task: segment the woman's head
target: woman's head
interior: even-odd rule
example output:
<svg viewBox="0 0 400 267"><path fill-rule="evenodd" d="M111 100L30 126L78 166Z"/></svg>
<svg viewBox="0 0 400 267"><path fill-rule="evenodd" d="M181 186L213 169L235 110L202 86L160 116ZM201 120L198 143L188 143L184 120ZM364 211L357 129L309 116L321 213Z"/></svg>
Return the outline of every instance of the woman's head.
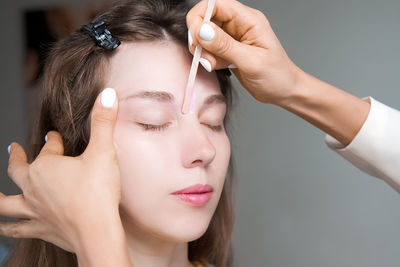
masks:
<svg viewBox="0 0 400 267"><path fill-rule="evenodd" d="M119 112L114 134L114 142L121 170L122 189L121 215L127 231L143 231L163 240L177 242L189 242L189 260L205 260L218 266L228 266L233 222L231 157L229 141L225 129L231 98L231 85L225 70L209 73L199 67L195 87L194 108L189 115L181 115L181 109L191 58L187 48L187 32L185 17L189 7L184 1L150 0L133 0L119 3L95 20L105 22L113 36L121 40L121 46L111 52L96 45L89 35L80 31L57 43L52 50L45 71L43 99L40 121L30 158L37 156L46 132L53 130L59 131L63 138L66 155L75 156L81 154L87 146L90 134L90 112L97 95L107 86L116 89L119 99ZM172 193L195 184L208 184L214 189L209 202L201 206L195 206L181 200ZM49 251L54 249L52 245L42 243L47 257L51 256Z"/></svg>
<svg viewBox="0 0 400 267"><path fill-rule="evenodd" d="M122 199L121 206L125 229L135 231L146 231L158 238L174 242L187 242L195 240L204 234L218 203L222 191L230 157L230 144L223 125L226 109L225 97L221 92L216 75L200 69L194 89L196 94L194 107L190 114L182 115L181 110L191 57L186 47L169 40L153 42L123 43L110 60L110 75L105 86L115 88L119 96L119 111L114 136L114 142L121 170L122 186ZM173 193L196 184L209 184L213 189L210 201L200 206L196 206L180 199Z"/></svg>

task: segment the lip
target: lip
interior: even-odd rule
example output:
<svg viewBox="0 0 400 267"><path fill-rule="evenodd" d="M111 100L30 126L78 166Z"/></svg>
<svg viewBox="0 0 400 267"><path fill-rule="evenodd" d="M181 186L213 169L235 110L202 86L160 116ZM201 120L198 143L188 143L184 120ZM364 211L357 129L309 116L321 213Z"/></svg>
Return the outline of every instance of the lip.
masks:
<svg viewBox="0 0 400 267"><path fill-rule="evenodd" d="M194 184L196 185L191 186L179 191L177 191L171 194L195 194L212 192L213 190L213 189L210 185L206 184L207 185L198 184Z"/></svg>
<svg viewBox="0 0 400 267"><path fill-rule="evenodd" d="M211 186L207 185L196 184L196 185L191 186L182 190L172 193L172 194L176 196L181 200L189 203L195 206L200 206L204 205L210 201L212 195L213 189Z"/></svg>

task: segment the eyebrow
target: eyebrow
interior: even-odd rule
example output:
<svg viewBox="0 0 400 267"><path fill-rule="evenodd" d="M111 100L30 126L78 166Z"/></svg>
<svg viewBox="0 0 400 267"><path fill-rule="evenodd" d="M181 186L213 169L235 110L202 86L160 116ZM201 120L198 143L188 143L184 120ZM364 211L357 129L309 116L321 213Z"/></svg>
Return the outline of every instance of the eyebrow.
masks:
<svg viewBox="0 0 400 267"><path fill-rule="evenodd" d="M164 103L171 103L175 102L175 97L171 93L164 91L142 91L137 93L126 96L121 99L120 102L135 98L148 99ZM220 103L227 104L226 97L221 94L215 94L207 97L204 102L202 106L209 105L216 103Z"/></svg>
<svg viewBox="0 0 400 267"><path fill-rule="evenodd" d="M141 92L134 94L129 95L121 99L120 102L125 101L129 99L137 98L148 99L154 100L160 102L166 102L170 103L174 102L174 96L171 94L167 92L163 91L141 91Z"/></svg>

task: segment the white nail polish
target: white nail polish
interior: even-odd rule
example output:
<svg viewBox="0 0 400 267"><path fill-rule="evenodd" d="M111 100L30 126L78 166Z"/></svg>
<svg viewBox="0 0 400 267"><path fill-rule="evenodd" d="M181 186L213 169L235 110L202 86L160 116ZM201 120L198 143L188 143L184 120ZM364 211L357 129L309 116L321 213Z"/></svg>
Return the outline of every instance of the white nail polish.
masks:
<svg viewBox="0 0 400 267"><path fill-rule="evenodd" d="M188 30L188 41L190 46L194 45L193 44L193 40L190 30Z"/></svg>
<svg viewBox="0 0 400 267"><path fill-rule="evenodd" d="M236 68L238 67L234 64L231 64L227 67L229 68L233 69L231 68Z"/></svg>
<svg viewBox="0 0 400 267"><path fill-rule="evenodd" d="M209 24L205 23L204 23L201 28L200 31L200 36L203 40L210 41L214 38L215 34L215 32L213 28Z"/></svg>
<svg viewBox="0 0 400 267"><path fill-rule="evenodd" d="M7 149L8 153L9 155L10 153L11 145L9 145Z"/></svg>
<svg viewBox="0 0 400 267"><path fill-rule="evenodd" d="M200 58L199 61L204 68L209 72L213 71L212 70L211 64L208 60L204 58Z"/></svg>
<svg viewBox="0 0 400 267"><path fill-rule="evenodd" d="M44 139L45 139L45 142L47 142L47 133Z"/></svg>
<svg viewBox="0 0 400 267"><path fill-rule="evenodd" d="M102 91L101 96L101 104L106 108L112 108L114 104L116 97L116 93L114 89L110 88L106 88Z"/></svg>

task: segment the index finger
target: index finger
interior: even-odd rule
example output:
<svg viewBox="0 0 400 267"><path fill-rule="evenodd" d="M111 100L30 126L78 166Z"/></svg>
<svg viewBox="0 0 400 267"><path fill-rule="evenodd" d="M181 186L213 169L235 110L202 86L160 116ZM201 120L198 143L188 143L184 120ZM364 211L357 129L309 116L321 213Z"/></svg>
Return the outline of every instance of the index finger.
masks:
<svg viewBox="0 0 400 267"><path fill-rule="evenodd" d="M240 40L243 35L251 28L254 27L255 16L259 11L243 4L235 0L217 0L212 14L212 20L215 20L221 24L223 30L237 40ZM189 29L193 25L202 24L207 7L208 0L203 0L194 6L187 14L186 19L187 26Z"/></svg>
<svg viewBox="0 0 400 267"><path fill-rule="evenodd" d="M25 182L28 176L28 172L29 165L27 161L27 157L25 152L23 148L17 143L13 142L10 146L10 152L9 163L7 173L8 171L8 175L21 190L23 190Z"/></svg>
<svg viewBox="0 0 400 267"><path fill-rule="evenodd" d="M38 156L39 157L48 154L63 155L64 152L63 141L61 136L58 132L54 131L50 131L47 135L47 140L45 144L41 150Z"/></svg>

